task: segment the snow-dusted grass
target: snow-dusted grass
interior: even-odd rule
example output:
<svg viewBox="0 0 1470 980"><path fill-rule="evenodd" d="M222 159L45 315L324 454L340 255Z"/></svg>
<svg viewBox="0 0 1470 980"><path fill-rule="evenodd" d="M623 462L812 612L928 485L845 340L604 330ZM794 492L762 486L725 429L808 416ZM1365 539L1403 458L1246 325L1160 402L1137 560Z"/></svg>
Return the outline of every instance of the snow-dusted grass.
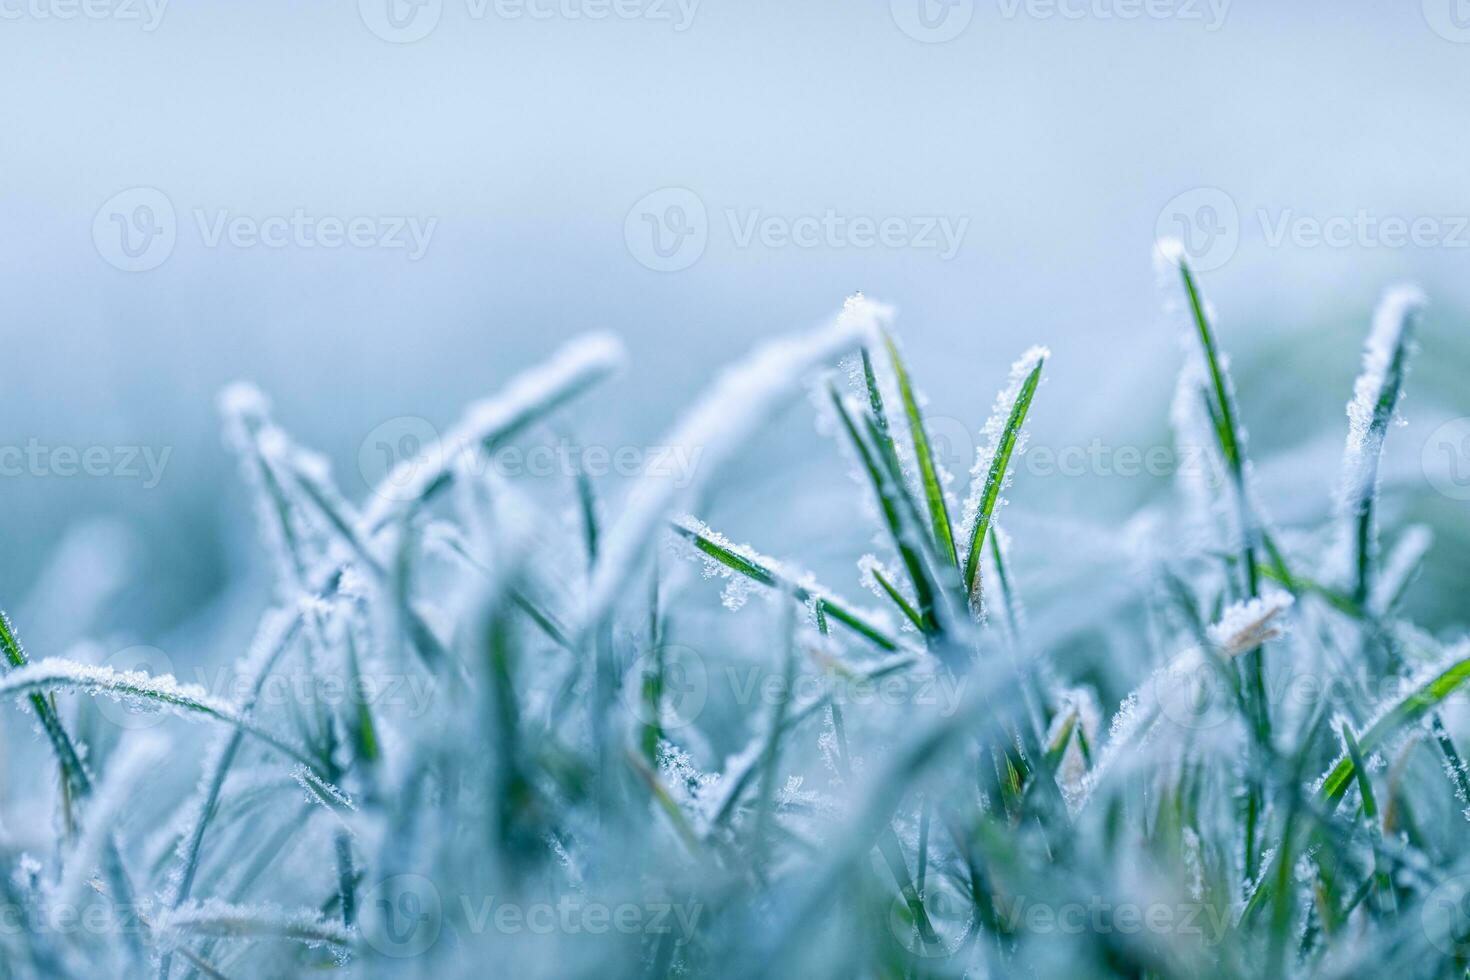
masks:
<svg viewBox="0 0 1470 980"><path fill-rule="evenodd" d="M1465 975L1470 778L1462 759L1470 642L1417 629L1400 612L1432 539L1412 526L1381 549L1378 468L1405 385L1418 293L1392 289L1375 318L1352 402L1334 527L1276 529L1254 490L1240 406L1212 310L1176 247L1158 253L1188 343L1173 411L1181 445L1205 449L1223 482L1181 481L1180 496L1132 525L1116 567L1130 600L1091 627L1108 652L1081 662L1038 639L1080 596L1025 608L1012 569L1070 560L1001 530L1006 499L1027 494L1015 471L1031 412L1045 412L1044 347L1024 352L977 430L978 456L962 489L934 455L917 382L905 364L889 308L855 296L826 328L769 342L715 379L663 442L699 452L693 481L651 473L622 494L578 471L532 494L495 475L483 456L548 424L574 431L578 397L613 374L624 354L614 338L585 337L470 410L445 438L362 501L348 500L321 458L291 442L255 389L234 385L220 400L278 576L278 591L224 694L170 677L25 651L16 625L0 617L0 693L34 717L55 774L53 795L31 789L23 827L0 827L0 977L512 976L751 977ZM849 582L819 583L779 536L737 544L701 514L749 441L805 387L871 519L849 542L865 554ZM113 726L124 706L200 722ZM188 767L183 792L158 792L160 767ZM877 609L843 597L860 583Z"/></svg>

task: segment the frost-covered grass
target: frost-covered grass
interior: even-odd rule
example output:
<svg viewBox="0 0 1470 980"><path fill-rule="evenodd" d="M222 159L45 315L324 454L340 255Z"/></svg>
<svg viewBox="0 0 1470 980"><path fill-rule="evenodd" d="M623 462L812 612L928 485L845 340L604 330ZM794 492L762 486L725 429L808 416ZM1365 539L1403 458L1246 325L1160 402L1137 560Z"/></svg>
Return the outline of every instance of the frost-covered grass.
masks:
<svg viewBox="0 0 1470 980"><path fill-rule="evenodd" d="M700 453L692 481L652 472L621 493L578 472L532 489L498 477L486 458L509 441L576 429L577 397L613 374L625 356L615 338L589 335L473 407L440 443L402 461L364 501L349 500L322 459L289 438L258 391L235 385L220 400L277 576L276 594L222 692L167 676L97 665L90 648L26 653L21 624L3 620L0 692L33 717L54 793L24 779L23 823L0 827L0 977L567 976L1464 976L1470 956L1470 777L1462 758L1470 642L1418 628L1400 613L1431 540L1424 528L1382 528L1378 472L1405 385L1422 296L1391 289L1376 314L1348 409L1347 446L1330 527L1278 529L1253 488L1247 437L1211 307L1175 247L1157 257L1187 345L1172 413L1178 442L1211 462L1121 534L1116 574L1129 598L1092 627L1128 657L1063 658L1046 623L1086 604L1079 595L1028 610L1010 569L1070 560L1002 530L1030 414L1046 405L1045 347L1021 352L988 420L976 420L978 456L965 482L944 471L888 307L854 296L826 328L770 342L719 375L662 443ZM850 529L855 551L877 542L846 582L820 583L780 539L735 543L701 514L750 441L805 388L870 521ZM715 580L727 611L710 616L707 580ZM147 726L147 710L194 722Z"/></svg>

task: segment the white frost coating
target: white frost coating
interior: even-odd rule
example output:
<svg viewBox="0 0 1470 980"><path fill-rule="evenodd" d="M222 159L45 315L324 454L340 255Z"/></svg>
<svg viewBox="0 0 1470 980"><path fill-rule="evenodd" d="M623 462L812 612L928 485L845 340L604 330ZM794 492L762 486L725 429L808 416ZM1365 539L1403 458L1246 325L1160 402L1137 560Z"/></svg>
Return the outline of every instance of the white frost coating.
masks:
<svg viewBox="0 0 1470 980"><path fill-rule="evenodd" d="M1283 627L1276 619L1293 605L1294 599L1289 593L1278 589L1247 601L1234 603L1223 612L1220 620L1208 628L1208 637L1227 656L1238 656L1282 635Z"/></svg>
<svg viewBox="0 0 1470 980"><path fill-rule="evenodd" d="M161 912L157 921L158 932L165 943L175 947L191 935L223 937L275 937L291 939L313 947L328 945L346 947L355 944L358 934L338 921L326 919L315 909L286 909L272 903L249 905L227 903L216 898L201 902L192 902Z"/></svg>
<svg viewBox="0 0 1470 980"><path fill-rule="evenodd" d="M650 471L633 486L622 516L606 535L590 584L586 621L590 629L602 621L624 590L628 577L635 571L664 515L693 498L711 476L765 420L783 396L817 366L874 337L879 325L893 316L890 308L857 295L848 299L841 313L829 325L812 332L768 341L717 377L686 416L659 444L701 451L701 466L688 478Z"/></svg>
<svg viewBox="0 0 1470 980"><path fill-rule="evenodd" d="M990 468L999 450L1007 422L1027 378L1041 361L1051 356L1048 347L1032 346L1011 367L1007 384L996 396L991 414L980 433L981 439L970 475L970 490L964 504L961 531L962 541L968 542L973 533ZM1024 424L1012 452L1019 456L1025 449L1026 431ZM1009 466L1001 484L1000 491L1002 495L1011 482L1013 470ZM996 498L996 512L1005 502L1003 496Z"/></svg>
<svg viewBox="0 0 1470 980"><path fill-rule="evenodd" d="M1337 505L1340 522L1340 535L1332 562L1345 575L1352 560L1356 521L1363 501L1378 494L1379 464L1386 432L1383 428L1375 429L1374 420L1378 405L1390 384L1396 382L1399 386L1394 405L1390 407L1390 423L1396 418L1397 406L1403 397L1402 378L1394 379L1390 377L1396 353L1409 342L1415 317L1425 306L1426 300L1422 291L1415 286L1399 285L1386 290L1375 311L1371 330L1364 347L1361 372L1355 382L1353 396L1346 408L1349 423L1339 483Z"/></svg>
<svg viewBox="0 0 1470 980"><path fill-rule="evenodd" d="M1383 434L1373 435L1372 424L1377 406L1387 384L1395 353L1408 340L1414 317L1426 304L1425 295L1417 286L1399 285L1388 289L1376 307L1371 331L1364 348L1362 370L1355 383L1353 399L1347 405L1349 424L1344 464L1346 480L1362 475L1350 472L1360 467L1367 455L1371 464L1376 458Z"/></svg>
<svg viewBox="0 0 1470 980"><path fill-rule="evenodd" d="M179 683L172 675L151 675L142 671L118 671L110 667L89 665L61 658L50 657L14 670L0 679L0 697L28 694L44 690L77 689L91 695L106 695L137 708L159 708L168 707L197 709L229 719L235 718L234 708L228 703L211 695L200 685Z"/></svg>
<svg viewBox="0 0 1470 980"><path fill-rule="evenodd" d="M545 362L516 376L499 394L470 404L461 419L434 446L425 446L420 456L400 461L375 488L362 520L369 532L381 526L410 501L416 500L468 453L472 454L484 441L526 421L530 417L620 369L626 361L626 351L620 340L610 333L595 332L573 339Z"/></svg>

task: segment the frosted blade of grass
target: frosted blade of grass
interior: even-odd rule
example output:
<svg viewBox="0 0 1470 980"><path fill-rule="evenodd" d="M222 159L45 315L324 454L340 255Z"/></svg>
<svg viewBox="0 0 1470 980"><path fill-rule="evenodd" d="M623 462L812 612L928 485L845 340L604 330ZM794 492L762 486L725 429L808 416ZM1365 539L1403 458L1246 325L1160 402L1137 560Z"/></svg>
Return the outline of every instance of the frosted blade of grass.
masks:
<svg viewBox="0 0 1470 980"><path fill-rule="evenodd" d="M735 545L693 518L686 517L669 522L673 531L693 544L697 550L727 568L763 586L795 595L800 601L812 604L820 614L832 617L883 649L891 651L899 650L900 644L887 629L828 591L810 582L805 583L790 575L774 560L756 553L747 547Z"/></svg>
<svg viewBox="0 0 1470 980"><path fill-rule="evenodd" d="M958 567L958 556L945 499L921 413L906 369L898 349L891 336L884 330L882 337L896 376L929 513L937 552L953 566Z"/></svg>
<svg viewBox="0 0 1470 980"><path fill-rule="evenodd" d="M1223 368L1204 300L1188 263L1182 244L1176 240L1168 239L1158 243L1158 257L1160 261L1176 269L1180 275L1189 307L1188 312L1199 340L1213 395L1210 412L1218 442L1225 460L1235 477L1240 477L1243 466L1243 438L1237 422L1238 413L1235 405L1233 389Z"/></svg>
<svg viewBox="0 0 1470 980"><path fill-rule="evenodd" d="M608 333L589 333L573 339L542 364L517 376L498 395L470 404L461 419L432 447L391 447L403 457L375 488L363 517L363 525L371 534L417 506L451 482L457 461L481 448L489 449L551 413L621 368L627 356L620 340Z"/></svg>
<svg viewBox="0 0 1470 980"><path fill-rule="evenodd" d="M93 696L109 696L131 704L172 709L183 717L204 716L237 728L314 770L316 765L303 748L292 744L249 721L229 703L213 696L200 686L180 683L171 675L151 675L138 671L119 671L103 666L93 666L59 658L47 658L0 677L0 697L74 690Z"/></svg>
<svg viewBox="0 0 1470 980"><path fill-rule="evenodd" d="M685 417L659 445L702 449L701 464L695 476L683 482L671 474L649 472L633 486L621 518L603 535L600 555L589 586L586 629L593 630L607 617L616 601L627 589L662 520L685 501L691 500L802 380L817 367L871 339L881 322L889 318L892 311L859 295L850 298L834 321L817 331L771 340L719 375Z"/></svg>
<svg viewBox="0 0 1470 980"><path fill-rule="evenodd" d="M1372 754L1392 735L1404 727L1419 720L1446 700L1470 677L1470 656L1463 656L1439 670L1407 695L1387 707L1363 733L1359 741L1362 751ZM1354 778L1356 768L1351 758L1345 755L1322 779L1319 790L1321 797L1333 804L1339 802Z"/></svg>
<svg viewBox="0 0 1470 980"><path fill-rule="evenodd" d="M872 580L872 584L897 607L916 629L923 630L924 626L921 616L908 600L885 575L874 556L865 556L864 560L860 561L859 566L864 575Z"/></svg>
<svg viewBox="0 0 1470 980"><path fill-rule="evenodd" d="M1026 416L1038 385L1042 368L1049 352L1046 348L1036 347L1026 352L1012 367L1010 384L998 396L993 414L985 429L989 444L981 449L973 471L970 497L966 505L966 523L970 529L968 550L964 570L965 591L977 609L980 595L980 563L984 538L1006 481L1008 463L1020 440Z"/></svg>
<svg viewBox="0 0 1470 980"><path fill-rule="evenodd" d="M188 903L167 911L159 917L158 928L161 935L178 943L184 936L199 936L219 938L271 938L297 941L310 947L325 946L348 948L355 946L358 937L356 931L325 918L314 909L287 910L273 904L243 905L211 899L200 903Z"/></svg>
<svg viewBox="0 0 1470 980"><path fill-rule="evenodd" d="M1366 604L1373 586L1373 566L1377 558L1375 504L1379 489L1379 464L1388 429L1400 403L1415 322L1426 303L1423 293L1415 287L1401 286L1387 290L1375 311L1372 328L1364 350L1362 371L1357 379L1347 412L1350 424L1343 459L1339 501L1350 558L1354 601Z"/></svg>
<svg viewBox="0 0 1470 980"><path fill-rule="evenodd" d="M86 797L92 790L91 777L71 738L62 723L53 703L38 691L28 695L28 700L49 740L57 757L61 769L64 796ZM10 670L27 668L29 662L15 630L7 615L0 610L0 643Z"/></svg>
<svg viewBox="0 0 1470 980"><path fill-rule="evenodd" d="M868 444L875 434L869 419L869 433L866 437L856 426L851 414L835 387L829 386L829 394L836 413L869 480L887 529L916 594L918 611L925 634L938 632L939 623L936 611L937 589L925 564L917 513L911 509L901 483L902 475L882 465L874 456L873 447Z"/></svg>

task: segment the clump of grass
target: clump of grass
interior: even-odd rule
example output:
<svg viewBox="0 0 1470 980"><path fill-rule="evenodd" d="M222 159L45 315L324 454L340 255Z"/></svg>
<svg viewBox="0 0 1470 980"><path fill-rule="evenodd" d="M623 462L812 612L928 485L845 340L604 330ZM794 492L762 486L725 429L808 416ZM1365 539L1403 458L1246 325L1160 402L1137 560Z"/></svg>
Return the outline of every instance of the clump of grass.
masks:
<svg viewBox="0 0 1470 980"><path fill-rule="evenodd" d="M1136 652L1078 667L1032 626L1072 616L1067 600L1023 607L1018 569L1067 560L997 526L1007 493L1027 493L1014 474L1033 408L1044 414L1043 347L1023 353L992 405L963 504L936 454L923 401L884 307L856 296L826 328L770 342L719 376L663 443L704 450L692 485L650 474L621 497L580 470L531 496L483 464L506 441L575 427L574 403L615 372L622 350L605 336L578 341L468 412L447 438L362 501L350 501L320 458L291 442L254 389L234 387L222 401L279 581L228 697L164 676L112 670L51 652L31 662L11 621L0 617L1 691L34 716L57 768L54 823L46 791L29 787L26 834L0 833L0 900L24 928L0 928L0 976L452 976L507 975L928 977L1103 976L1464 975L1470 930L1446 897L1470 864L1464 844L1470 785L1460 750L1470 646L1420 631L1399 612L1428 539L1412 530L1380 561L1378 464L1406 378L1416 294L1391 291L1377 317L1353 400L1336 525L1346 550L1326 557L1284 546L1254 491L1241 406L1201 284L1175 248L1160 251L1190 342L1177 402L1185 441L1194 418L1226 480L1152 523L1159 540L1142 575L1118 553L1128 599L1103 626ZM742 448L801 387L808 386L877 525L850 528L853 543L880 542L857 569L880 608L864 608L799 568L781 537L739 545L687 510L713 518ZM198 728L111 732L77 693L206 722L213 736L202 753L176 753L199 776L183 794L158 793L149 777ZM703 589L654 556L661 542L721 583L732 611L754 590L773 601L711 621ZM83 932L54 926L63 906L105 924ZM1316 678L1318 697L1282 697L1286 675ZM332 697L394 686L417 697ZM846 356L853 367L847 390L826 369ZM1100 703L1127 692L1103 734Z"/></svg>

